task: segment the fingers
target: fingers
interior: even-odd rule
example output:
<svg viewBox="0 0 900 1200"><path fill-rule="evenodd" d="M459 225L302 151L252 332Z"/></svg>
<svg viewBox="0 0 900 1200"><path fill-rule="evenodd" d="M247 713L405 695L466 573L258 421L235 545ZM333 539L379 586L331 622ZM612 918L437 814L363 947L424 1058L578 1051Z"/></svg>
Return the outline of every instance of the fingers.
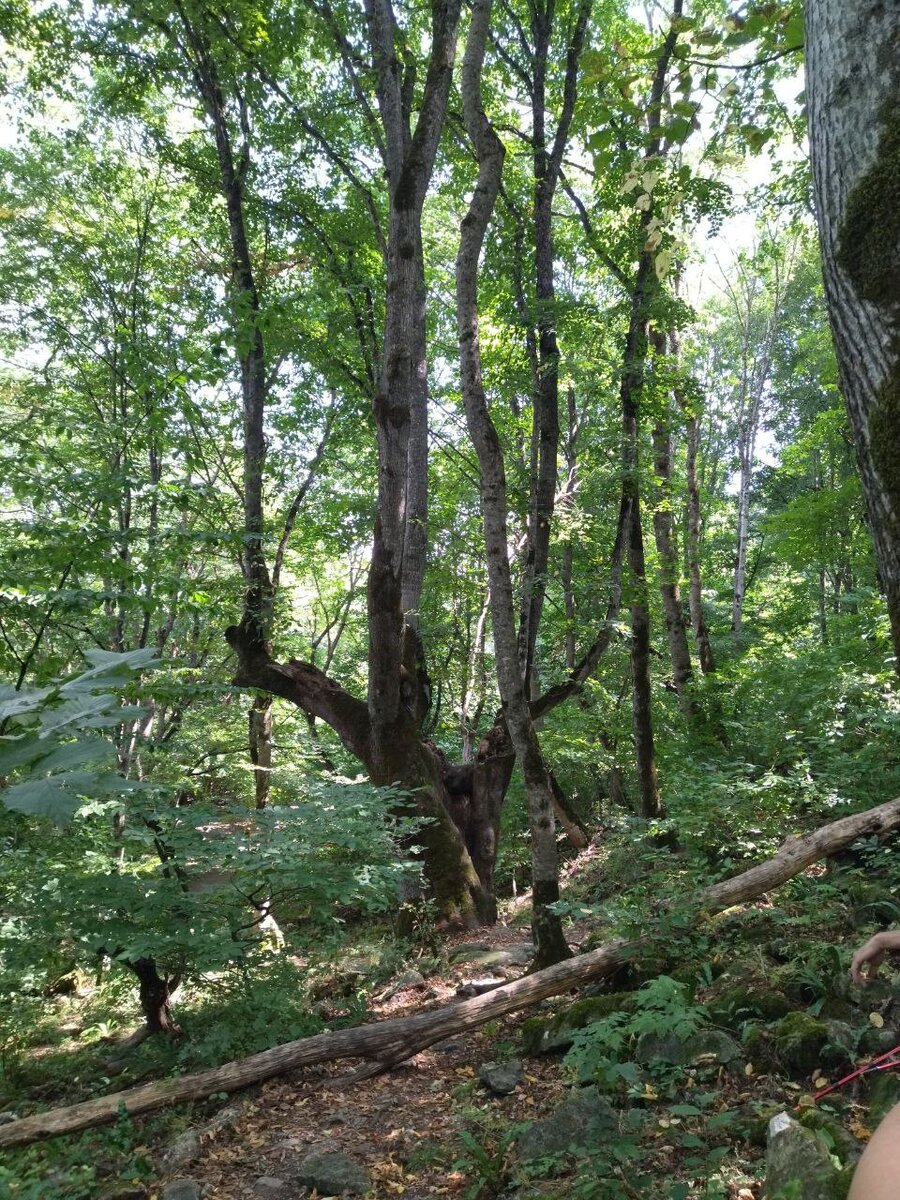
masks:
<svg viewBox="0 0 900 1200"><path fill-rule="evenodd" d="M873 938L856 951L851 962L850 973L852 981L857 985L862 986L869 982L875 976L884 957L884 953Z"/></svg>

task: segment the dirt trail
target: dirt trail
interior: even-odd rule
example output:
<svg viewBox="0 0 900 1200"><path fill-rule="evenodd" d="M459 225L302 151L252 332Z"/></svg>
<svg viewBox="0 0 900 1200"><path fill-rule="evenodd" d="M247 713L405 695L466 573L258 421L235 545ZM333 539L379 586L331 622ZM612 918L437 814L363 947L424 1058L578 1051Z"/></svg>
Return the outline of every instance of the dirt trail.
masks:
<svg viewBox="0 0 900 1200"><path fill-rule="evenodd" d="M464 1109L470 1123L480 1112L501 1127L541 1115L562 1091L558 1062L528 1060L524 1080L508 1097L494 1097L476 1080L479 1065L496 1059L499 1045L504 1057L516 1056L519 1024L530 1014L517 1014L495 1026L457 1037L426 1050L388 1074L347 1084L345 1075L323 1089L324 1067L270 1082L241 1103L242 1114L238 1124L204 1141L202 1157L177 1173L191 1176L205 1187L204 1196L217 1200L259 1200L256 1182L266 1176L285 1181L287 1197L304 1194L293 1181L299 1163L313 1148L339 1151L364 1164L371 1174L377 1197L403 1196L410 1200L458 1193L472 1178L451 1169ZM423 986L406 988L370 1008L372 1019L406 1015L451 1002L466 981L489 978L496 969L456 958L441 976L430 976ZM496 950L524 944L523 931L501 926L450 939L447 949L452 956L469 947L481 946ZM511 979L523 973L524 966L502 968Z"/></svg>

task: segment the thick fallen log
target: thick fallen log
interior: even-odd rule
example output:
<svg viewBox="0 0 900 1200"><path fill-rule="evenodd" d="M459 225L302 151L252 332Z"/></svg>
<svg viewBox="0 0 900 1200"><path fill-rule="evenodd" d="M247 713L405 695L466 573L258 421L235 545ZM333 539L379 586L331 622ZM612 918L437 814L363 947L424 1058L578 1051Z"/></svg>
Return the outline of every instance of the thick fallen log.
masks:
<svg viewBox="0 0 900 1200"><path fill-rule="evenodd" d="M0 1148L24 1145L45 1137L74 1132L115 1120L123 1111L135 1116L179 1102L204 1098L214 1093L236 1091L303 1066L349 1058L364 1058L384 1071L437 1042L608 975L635 955L645 939L615 939L591 951L478 996L431 1012L318 1035L288 1043L200 1073L135 1087L90 1101L30 1116L0 1127ZM685 911L714 913L754 898L786 882L816 860L838 852L863 835L882 835L900 828L900 798L863 813L841 819L800 838L789 837L772 858L684 900Z"/></svg>

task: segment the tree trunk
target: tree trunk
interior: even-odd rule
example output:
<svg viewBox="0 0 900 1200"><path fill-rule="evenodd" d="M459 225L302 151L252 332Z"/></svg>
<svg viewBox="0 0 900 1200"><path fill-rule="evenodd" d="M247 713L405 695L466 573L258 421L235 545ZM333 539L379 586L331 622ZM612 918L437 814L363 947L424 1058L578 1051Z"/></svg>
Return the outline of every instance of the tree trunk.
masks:
<svg viewBox="0 0 900 1200"><path fill-rule="evenodd" d="M304 712L325 721L337 734L346 750L363 763L375 785L399 783L413 794L420 814L430 819L416 838L422 846L426 873L440 911L446 919L469 925L492 920L496 910L491 886L485 887L479 878L466 845L451 814L451 802L441 777L440 765L431 747L422 741L411 717L377 757L373 756L370 719L366 703L353 696L313 664L296 660L280 663L274 660L265 648L244 640L243 626L231 626L224 635L239 659L234 678L236 685L261 690L289 701Z"/></svg>
<svg viewBox="0 0 900 1200"><path fill-rule="evenodd" d="M897 110L900 103L900 8L882 0L809 0L806 7L807 87L811 157L826 297L844 396L853 433L881 584L886 596L897 668L900 673L900 204L897 190L900 156Z"/></svg>
<svg viewBox="0 0 900 1200"><path fill-rule="evenodd" d="M629 498L630 514L627 532L627 553L630 577L632 705L636 763L641 813L648 818L657 818L665 814L658 786L653 732L650 672L650 627L640 503L638 398L642 389L647 350L649 296L653 283L652 257L646 252L641 257L633 297L630 323L626 344L620 393L623 417L623 483Z"/></svg>
<svg viewBox="0 0 900 1200"><path fill-rule="evenodd" d="M576 664L576 608L573 578L573 550L574 532L570 527L564 543L561 575L566 622L565 641L565 661L567 670L572 671ZM577 473L577 444L578 422L574 388L570 384L567 390L567 411L568 423L565 454L567 473L566 484L560 500L560 508L564 508L570 515L574 509L578 484Z"/></svg>
<svg viewBox="0 0 900 1200"><path fill-rule="evenodd" d="M731 631L737 638L742 634L743 609L746 585L746 574L749 531L750 491L755 450L755 443L759 406L754 403L747 418L747 428L742 429L739 438L739 482L737 512L736 560L733 587Z"/></svg>
<svg viewBox="0 0 900 1200"><path fill-rule="evenodd" d="M250 757L254 770L255 807L259 810L266 808L269 802L271 786L272 756L272 697L268 695L257 695L248 715Z"/></svg>
<svg viewBox="0 0 900 1200"><path fill-rule="evenodd" d="M536 391L534 395L532 477L525 568L523 575L519 630L520 668L530 697L536 646L546 590L551 528L557 487L559 436L559 349L556 329L553 218L552 208L577 97L578 68L593 0L581 0L568 41L562 108L552 141L547 132L547 74L556 10L554 4L545 0L532 6L531 98L534 195L534 230L537 351Z"/></svg>
<svg viewBox="0 0 900 1200"><path fill-rule="evenodd" d="M682 710L688 716L693 715L694 705L687 689L693 674L680 592L678 551L674 541L672 511L672 437L668 418L657 420L653 430L654 464L656 491L653 518L654 535L660 566L660 587L665 617L673 680ZM651 340L658 361L666 354L666 335L653 330Z"/></svg>
<svg viewBox="0 0 900 1200"><path fill-rule="evenodd" d="M221 1091L232 1092L308 1065L362 1056L375 1065L368 1073L391 1068L437 1042L611 974L640 950L641 941L616 938L593 950L475 997L437 1010L305 1038L197 1074L171 1078L0 1125L0 1148L26 1145L43 1138L74 1132L116 1120L123 1109L129 1116L154 1111L175 1103L204 1098ZM714 914L773 890L822 857L835 854L863 836L884 836L900 827L900 799L837 821L802 837L788 837L773 857L683 900L684 913Z"/></svg>
<svg viewBox="0 0 900 1200"><path fill-rule="evenodd" d="M506 483L502 449L488 410L482 379L477 306L479 257L501 184L504 149L484 111L481 90L481 74L490 21L491 0L476 0L462 71L462 97L466 130L477 154L478 178L473 197L462 223L456 270L457 315L462 391L468 428L480 464L482 512L489 579L497 676L508 732L524 777L532 843L532 925L535 947L535 964L539 969L569 956L559 917L549 907L559 900L559 877L551 788L529 706L518 649L508 547Z"/></svg>
<svg viewBox="0 0 900 1200"><path fill-rule="evenodd" d="M688 411L686 466L686 479L688 491L687 522L687 537L690 613L701 671L704 675L715 673L715 661L703 610L701 568L701 503L697 467L700 422L699 413ZM677 363L680 357L680 344L677 334L673 332L669 335L670 352ZM684 413L687 409L687 403L681 390L676 388L676 396Z"/></svg>
<svg viewBox="0 0 900 1200"><path fill-rule="evenodd" d="M414 91L410 71L397 46L398 26L390 0L366 0L366 14L382 124L389 195L385 328L382 367L374 403L378 456L378 499L368 584L369 683L370 759L376 780L387 781L398 755L397 740L408 740L429 707L417 613L425 564L427 501L427 362L426 293L421 218L445 116L454 67L461 0L432 0L432 44L416 127L411 131Z"/></svg>
<svg viewBox="0 0 900 1200"><path fill-rule="evenodd" d="M140 1003L145 1019L148 1034L163 1034L170 1037L179 1037L182 1032L171 1012L171 1000L180 983L177 977L169 978L160 975L155 960L151 958L139 958L127 964L138 978Z"/></svg>

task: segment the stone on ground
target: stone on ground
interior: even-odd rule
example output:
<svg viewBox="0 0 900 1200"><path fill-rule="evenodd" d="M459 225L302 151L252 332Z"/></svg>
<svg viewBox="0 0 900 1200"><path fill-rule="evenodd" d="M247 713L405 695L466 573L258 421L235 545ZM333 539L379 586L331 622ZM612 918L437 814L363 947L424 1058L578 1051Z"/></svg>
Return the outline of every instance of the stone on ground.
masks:
<svg viewBox="0 0 900 1200"><path fill-rule="evenodd" d="M736 1062L743 1058L741 1047L730 1036L718 1030L703 1030L687 1038L681 1039L674 1035L645 1033L639 1037L634 1055L636 1061L643 1065L658 1061L684 1066L703 1060L724 1064Z"/></svg>
<svg viewBox="0 0 900 1200"><path fill-rule="evenodd" d="M478 1072L478 1077L493 1094L500 1096L507 1095L514 1091L517 1085L523 1082L524 1076L521 1062L517 1060L511 1060L504 1063L486 1063L481 1065Z"/></svg>
<svg viewBox="0 0 900 1200"><path fill-rule="evenodd" d="M264 1176L257 1179L254 1188L254 1192L262 1200L283 1200L287 1195L287 1185L285 1181L276 1177Z"/></svg>
<svg viewBox="0 0 900 1200"><path fill-rule="evenodd" d="M169 1174L199 1157L201 1150L199 1135L196 1130L190 1129L183 1133L170 1144L163 1154L160 1164L163 1174Z"/></svg>
<svg viewBox="0 0 900 1200"><path fill-rule="evenodd" d="M372 1187L370 1175L362 1165L342 1152L322 1151L314 1151L300 1162L298 1173L299 1182L325 1196L344 1195L362 1195Z"/></svg>
<svg viewBox="0 0 900 1200"><path fill-rule="evenodd" d="M549 1116L532 1124L520 1136L517 1142L517 1155L522 1160L538 1159L548 1155L565 1153L571 1150L588 1149L607 1140L617 1126L617 1114L609 1102L600 1095L596 1087L592 1086L573 1090Z"/></svg>
<svg viewBox="0 0 900 1200"><path fill-rule="evenodd" d="M824 1143L811 1131L804 1128L786 1113L782 1112L773 1117L769 1123L766 1169L765 1196L775 1198L792 1184L796 1200L837 1200L845 1194L846 1176L836 1165Z"/></svg>
<svg viewBox="0 0 900 1200"><path fill-rule="evenodd" d="M187 1178L177 1178L166 1184L162 1193L162 1200L200 1200L202 1193L202 1187L197 1181Z"/></svg>

